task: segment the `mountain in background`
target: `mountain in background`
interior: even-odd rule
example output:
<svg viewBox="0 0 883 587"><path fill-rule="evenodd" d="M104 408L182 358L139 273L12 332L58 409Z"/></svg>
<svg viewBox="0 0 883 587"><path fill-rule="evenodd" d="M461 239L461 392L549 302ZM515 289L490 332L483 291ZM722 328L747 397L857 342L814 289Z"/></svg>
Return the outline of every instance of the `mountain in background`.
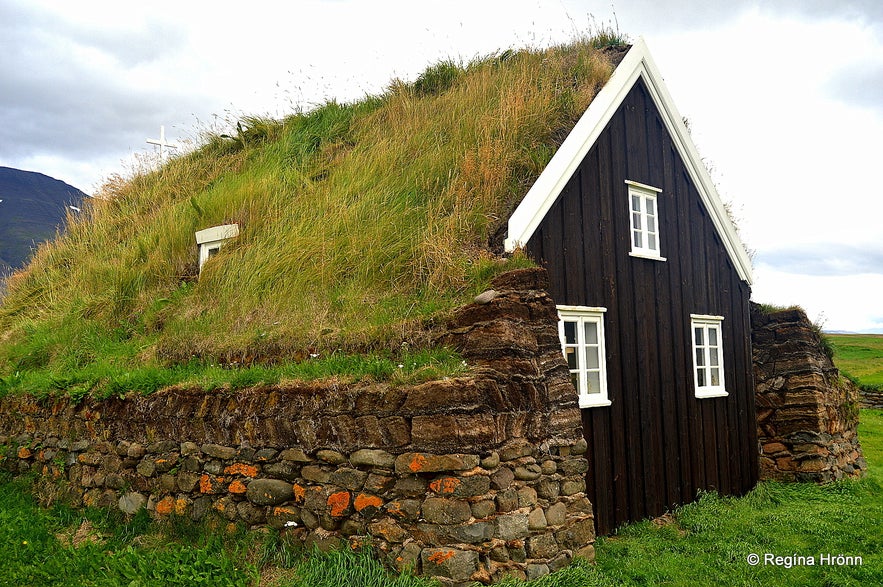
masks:
<svg viewBox="0 0 883 587"><path fill-rule="evenodd" d="M54 237L58 228L63 225L67 207L71 205L79 207L87 194L64 182L39 173L4 167L0 167L0 277L23 266L37 244Z"/></svg>

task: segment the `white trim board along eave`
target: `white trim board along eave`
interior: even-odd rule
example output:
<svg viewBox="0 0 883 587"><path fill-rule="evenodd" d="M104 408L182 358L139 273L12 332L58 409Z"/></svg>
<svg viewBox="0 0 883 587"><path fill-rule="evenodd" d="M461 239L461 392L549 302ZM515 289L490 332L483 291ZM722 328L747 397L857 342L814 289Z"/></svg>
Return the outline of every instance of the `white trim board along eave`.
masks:
<svg viewBox="0 0 883 587"><path fill-rule="evenodd" d="M638 79L643 79L667 129L741 279L750 285L753 281L751 262L721 199L691 139L681 116L675 106L643 39L639 38L614 71L607 83L596 96L509 219L505 250L510 252L527 243L587 154Z"/></svg>

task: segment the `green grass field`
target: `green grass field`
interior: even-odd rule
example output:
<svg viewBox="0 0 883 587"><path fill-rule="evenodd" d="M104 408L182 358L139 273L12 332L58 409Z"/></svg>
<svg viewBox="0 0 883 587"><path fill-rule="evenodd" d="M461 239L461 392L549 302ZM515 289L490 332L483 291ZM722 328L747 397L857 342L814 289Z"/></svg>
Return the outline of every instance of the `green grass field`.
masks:
<svg viewBox="0 0 883 587"><path fill-rule="evenodd" d="M841 372L857 381L861 386L870 388L883 389L883 335L863 334L826 334L833 346L835 351L834 360Z"/></svg>
<svg viewBox="0 0 883 587"><path fill-rule="evenodd" d="M863 410L859 435L870 469L865 478L823 485L763 482L743 498L721 497L711 492L655 522L648 521L627 525L614 535L597 540L595 565L579 560L567 568L531 584L538 587L600 585L883 585L883 411ZM116 512L92 509L77 511L58 504L49 509L40 508L27 479L4 476L0 483L0 586L79 586L244 585L276 587L389 586L430 587L434 582L409 576L391 577L369 555L347 551L310 555L292 550L277 533L232 532L176 521L161 525L144 515L128 521ZM849 565L824 564L823 555L854 557ZM764 563L766 555L783 557L779 564ZM797 557L812 558L814 565L799 565ZM760 564L748 564L750 555L759 555ZM511 580L508 587L526 584Z"/></svg>

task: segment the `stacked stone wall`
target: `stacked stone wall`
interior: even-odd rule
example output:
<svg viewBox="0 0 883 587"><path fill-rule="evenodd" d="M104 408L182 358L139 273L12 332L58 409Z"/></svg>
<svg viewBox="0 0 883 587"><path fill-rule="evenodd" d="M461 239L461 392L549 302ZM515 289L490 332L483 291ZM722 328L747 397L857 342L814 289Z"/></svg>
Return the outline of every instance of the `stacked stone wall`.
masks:
<svg viewBox="0 0 883 587"><path fill-rule="evenodd" d="M883 410L883 391L875 389L860 389L861 397L861 404L863 408Z"/></svg>
<svg viewBox="0 0 883 587"><path fill-rule="evenodd" d="M533 579L567 564L574 555L593 557L594 527L591 505L585 497L586 448L576 396L560 353L555 306L546 291L545 272L537 269L507 273L473 303L453 312L438 342L458 348L471 368L468 375L409 387L386 384L294 384L247 390L206 392L196 389L172 389L150 395L75 403L63 398L3 397L0 430L4 467L15 472L33 471L55 481L73 503L120 508L129 515L144 507L156 517L178 515L200 520L209 516L253 526L268 526L322 548L369 541L393 566L440 578L443 583L493 582L508 574Z"/></svg>
<svg viewBox="0 0 883 587"><path fill-rule="evenodd" d="M858 477L867 467L857 436L859 394L855 386L840 374L827 354L822 340L802 310L792 309L769 313L763 312L758 305L752 305L752 339L758 431L760 475L762 479L827 482L845 477Z"/></svg>

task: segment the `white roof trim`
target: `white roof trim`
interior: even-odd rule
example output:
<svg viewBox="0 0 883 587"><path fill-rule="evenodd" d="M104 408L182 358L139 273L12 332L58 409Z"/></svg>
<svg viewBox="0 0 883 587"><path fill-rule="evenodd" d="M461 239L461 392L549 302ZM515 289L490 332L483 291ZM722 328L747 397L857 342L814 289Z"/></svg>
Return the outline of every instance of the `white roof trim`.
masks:
<svg viewBox="0 0 883 587"><path fill-rule="evenodd" d="M510 252L527 243L610 120L639 77L643 79L669 133L741 279L748 284L752 283L752 269L749 257L686 128L643 39L639 38L614 71L610 79L596 96L509 219L505 249Z"/></svg>

